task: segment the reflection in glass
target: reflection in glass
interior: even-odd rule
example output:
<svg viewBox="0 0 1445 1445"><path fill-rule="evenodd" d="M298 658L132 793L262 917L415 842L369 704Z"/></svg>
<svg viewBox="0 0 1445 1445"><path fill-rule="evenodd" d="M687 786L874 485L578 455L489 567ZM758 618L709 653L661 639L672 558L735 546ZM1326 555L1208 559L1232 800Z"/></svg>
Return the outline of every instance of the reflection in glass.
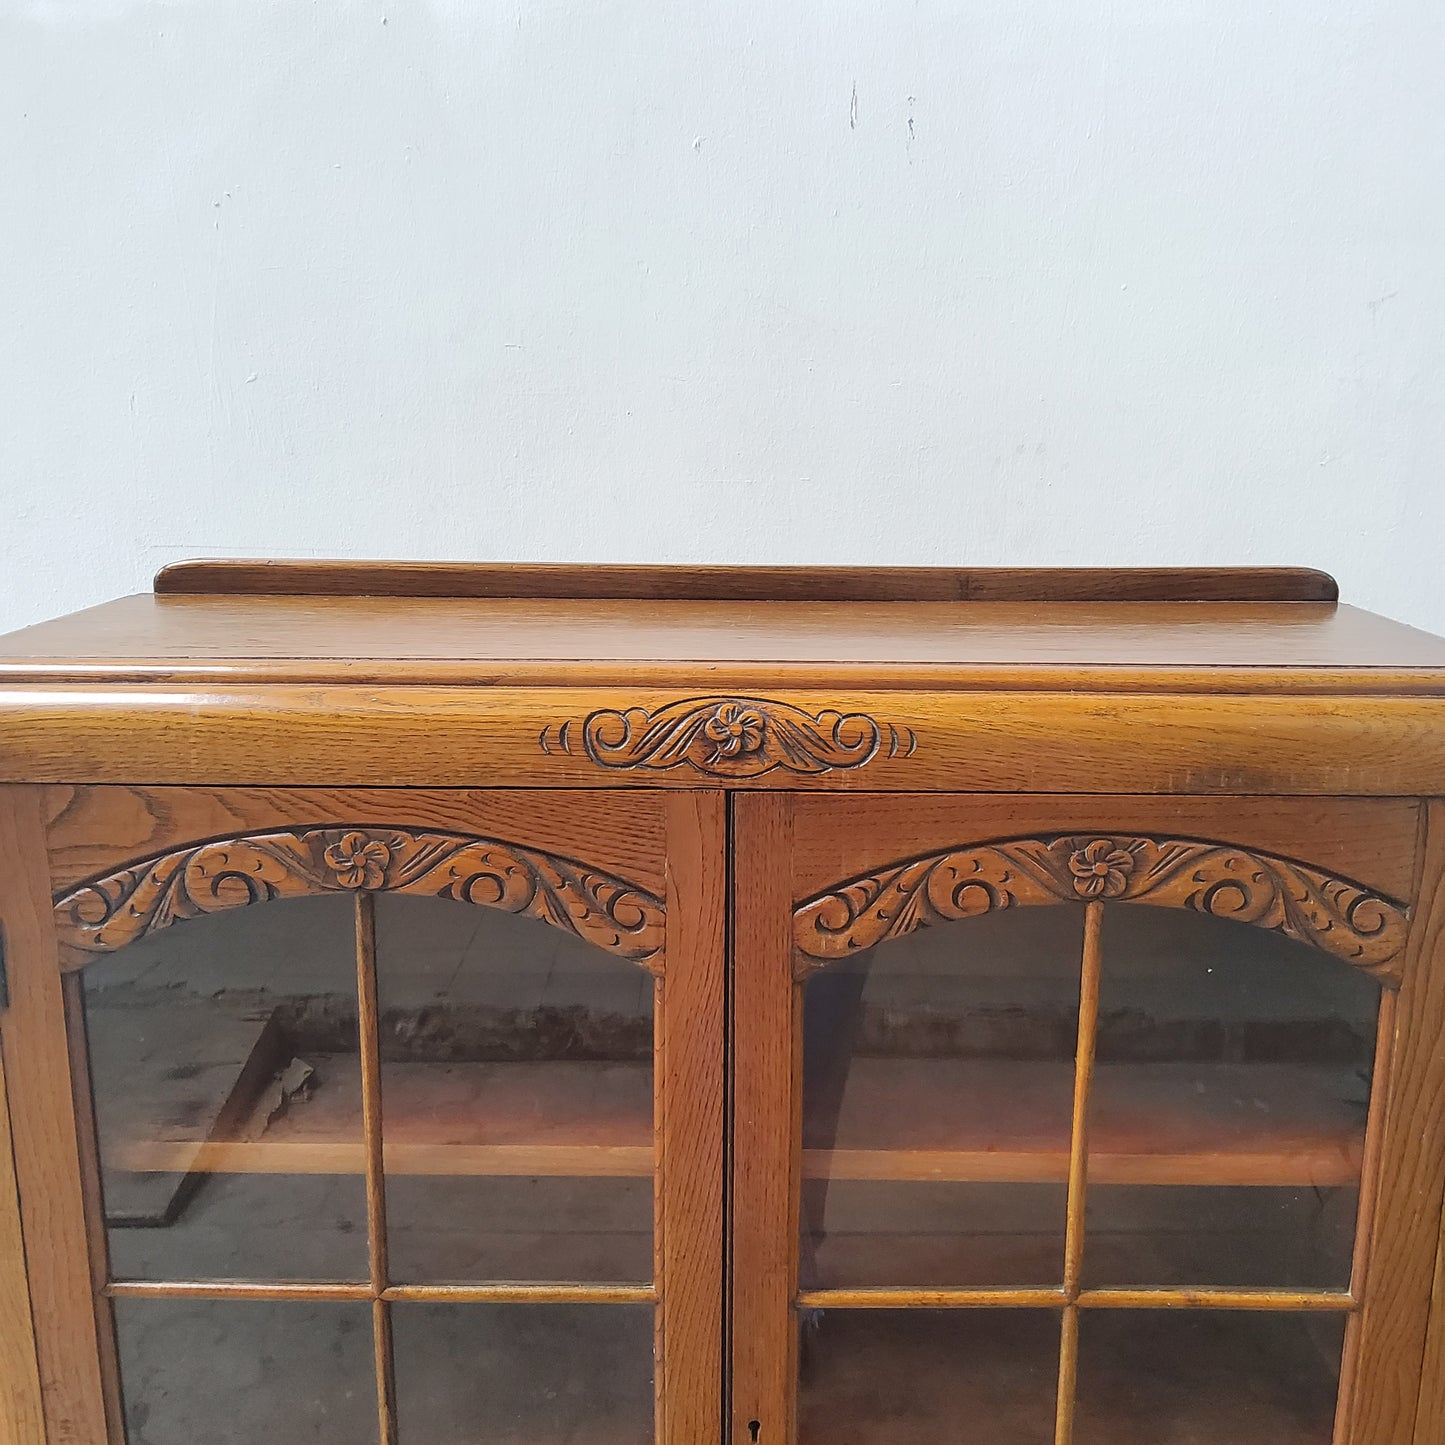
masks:
<svg viewBox="0 0 1445 1445"><path fill-rule="evenodd" d="M116 1278L365 1279L366 1247L358 1066L357 1010L351 898L323 897L274 902L180 923L92 961L81 973L91 1077L113 1274Z"/></svg>
<svg viewBox="0 0 1445 1445"><path fill-rule="evenodd" d="M1348 1288L1380 989L1361 969L1273 932L1190 912L1132 905L1107 909L1097 1057L1090 1114L1088 1208L1084 1265L1086 1286L1179 1285Z"/></svg>
<svg viewBox="0 0 1445 1445"><path fill-rule="evenodd" d="M649 1306L590 1304L575 1305L398 1304L393 1311L396 1388L401 1439L419 1445L644 1445L654 1439L653 1320Z"/></svg>
<svg viewBox="0 0 1445 1445"><path fill-rule="evenodd" d="M893 1284L1058 1286L1061 1280L1083 909L1063 906L984 916L911 933L826 967L809 982L805 991L801 1287Z"/></svg>
<svg viewBox="0 0 1445 1445"><path fill-rule="evenodd" d="M318 1445L375 1445L378 1433L370 1306L364 1303L122 1299L114 1303L129 1445L189 1445L224 1440L226 1445L284 1445L305 1441Z"/></svg>
<svg viewBox="0 0 1445 1445"><path fill-rule="evenodd" d="M830 1310L805 1334L799 1404L799 1445L1053 1445L1059 1340L1059 1320L1055 1311L994 1310Z"/></svg>
<svg viewBox="0 0 1445 1445"><path fill-rule="evenodd" d="M1330 1445L1345 1323L1342 1315L1195 1310L1173 1311L1085 1311L1081 1323L1074 1445L1118 1445L1122 1441L1148 1441L1150 1445Z"/></svg>
<svg viewBox="0 0 1445 1445"><path fill-rule="evenodd" d="M652 976L643 969L535 919L449 901L382 896L376 909L388 1227L391 1277L408 1283L504 1280L648 1282L652 1277L653 1188Z"/></svg>

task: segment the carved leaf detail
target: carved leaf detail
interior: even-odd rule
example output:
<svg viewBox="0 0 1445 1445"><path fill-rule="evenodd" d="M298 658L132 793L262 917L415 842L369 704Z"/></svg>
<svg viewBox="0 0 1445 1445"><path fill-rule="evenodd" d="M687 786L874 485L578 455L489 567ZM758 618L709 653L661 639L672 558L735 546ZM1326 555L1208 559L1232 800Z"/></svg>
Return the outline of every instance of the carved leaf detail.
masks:
<svg viewBox="0 0 1445 1445"><path fill-rule="evenodd" d="M777 768L801 775L861 767L877 756L887 737L889 754L910 753L917 742L910 730L884 726L866 714L826 710L813 715L791 704L750 697L710 697L681 700L650 711L640 706L623 710L602 709L589 714L581 724L581 748L594 763L606 768L664 770L684 765L707 775L726 778L752 778ZM566 753L572 750L573 726L565 723L555 732L555 746ZM550 728L541 737L542 749L550 751Z"/></svg>
<svg viewBox="0 0 1445 1445"><path fill-rule="evenodd" d="M1295 862L1214 842L1069 834L1056 838L1008 840L947 851L906 862L855 880L800 904L793 919L801 975L872 945L929 924L975 916L1011 907L1102 900L1187 908L1278 932L1354 963L1384 983L1398 983L1408 919L1405 907L1352 882Z"/></svg>
<svg viewBox="0 0 1445 1445"><path fill-rule="evenodd" d="M260 902L329 892L388 891L449 899L535 917L642 965L660 967L665 907L661 900L627 881L570 860L491 839L394 829L338 827L259 834L197 845L144 860L70 890L55 900L54 910L59 940L74 962L119 948L175 922Z"/></svg>

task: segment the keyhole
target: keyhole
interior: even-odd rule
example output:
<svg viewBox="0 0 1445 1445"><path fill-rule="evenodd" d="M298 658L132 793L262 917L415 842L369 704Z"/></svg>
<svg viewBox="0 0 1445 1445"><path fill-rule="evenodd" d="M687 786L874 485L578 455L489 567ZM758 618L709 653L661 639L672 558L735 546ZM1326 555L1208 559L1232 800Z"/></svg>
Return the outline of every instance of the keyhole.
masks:
<svg viewBox="0 0 1445 1445"><path fill-rule="evenodd" d="M754 1419L748 1422L748 1428L751 1441L755 1442L759 1440L761 1424L759 1420Z"/></svg>

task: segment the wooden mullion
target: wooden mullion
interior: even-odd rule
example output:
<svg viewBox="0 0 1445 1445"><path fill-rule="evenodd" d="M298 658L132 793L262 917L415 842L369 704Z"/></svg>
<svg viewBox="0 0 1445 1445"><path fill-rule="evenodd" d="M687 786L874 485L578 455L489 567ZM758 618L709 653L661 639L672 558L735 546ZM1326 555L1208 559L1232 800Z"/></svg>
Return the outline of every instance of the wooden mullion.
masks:
<svg viewBox="0 0 1445 1445"><path fill-rule="evenodd" d="M733 1317L732 1394L727 1440L734 1445L793 1445L798 1367L798 1327L794 1308L799 1249L798 1212L801 1002L792 974L791 797L749 794L734 799L733 1017L732 1244Z"/></svg>
<svg viewBox="0 0 1445 1445"><path fill-rule="evenodd" d="M370 1285L380 1445L396 1445L397 1423L390 1303L384 1296L388 1283L388 1245L386 1219L382 1093L375 939L375 899L370 893L358 892L355 901L355 932L362 1097L362 1121L366 1158L366 1189Z"/></svg>
<svg viewBox="0 0 1445 1445"><path fill-rule="evenodd" d="M722 1413L725 1011L726 805L721 791L677 793L666 800L666 921L662 975L655 992L657 1035L654 1063L657 1215L655 1293L658 1303L657 1441L672 1445L715 1445Z"/></svg>
<svg viewBox="0 0 1445 1445"><path fill-rule="evenodd" d="M1076 1390L1079 1320L1078 1315L1084 1245L1088 1163L1088 1118L1096 1048L1101 966L1102 902L1095 900L1085 906L1071 1135L1063 1281L1064 1306L1061 1319L1060 1354L1054 1445L1069 1445L1072 1440Z"/></svg>

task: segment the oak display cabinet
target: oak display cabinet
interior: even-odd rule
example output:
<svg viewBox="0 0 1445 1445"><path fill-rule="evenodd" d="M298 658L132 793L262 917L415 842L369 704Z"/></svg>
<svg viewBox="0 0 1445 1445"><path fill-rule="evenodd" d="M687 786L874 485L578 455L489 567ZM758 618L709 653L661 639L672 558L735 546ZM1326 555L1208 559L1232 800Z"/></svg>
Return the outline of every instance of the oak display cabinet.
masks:
<svg viewBox="0 0 1445 1445"><path fill-rule="evenodd" d="M646 1445L1439 1445L1445 1438L1445 940L1445 642L1340 605L1331 579L1305 570L696 569L190 562L161 572L154 590L0 640L0 1440L17 1445Z"/></svg>

